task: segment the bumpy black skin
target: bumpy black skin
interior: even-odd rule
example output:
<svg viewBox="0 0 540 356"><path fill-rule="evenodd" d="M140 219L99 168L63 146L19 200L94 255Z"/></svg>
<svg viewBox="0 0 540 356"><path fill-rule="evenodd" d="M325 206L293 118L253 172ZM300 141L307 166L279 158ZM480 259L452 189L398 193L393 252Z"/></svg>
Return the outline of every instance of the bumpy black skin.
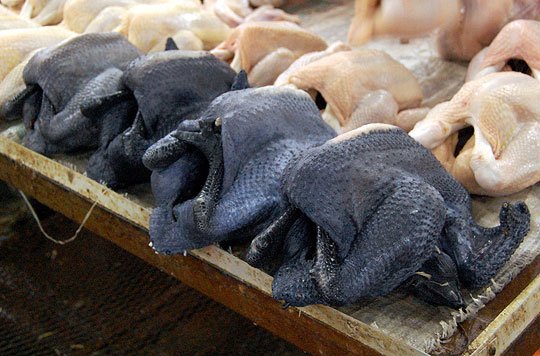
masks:
<svg viewBox="0 0 540 356"><path fill-rule="evenodd" d="M275 275L273 286L274 297L296 306L311 304L345 305L364 298L386 294L411 277L417 293L420 297L433 303L460 307L463 303L459 288L458 278L468 289L486 285L509 258L528 232L530 219L529 211L524 203L504 204L500 214L501 225L494 228L484 228L477 225L472 218L470 197L464 188L448 174L431 153L400 129L386 125L373 127L370 132L346 134L324 144L303 152L287 165L284 181L284 192L290 204L289 212L297 210L294 217L285 223L275 223L253 240L247 256L247 261L257 266L284 245L286 257L282 266Z"/></svg>
<svg viewBox="0 0 540 356"><path fill-rule="evenodd" d="M205 246L232 238L250 239L265 228L287 206L280 188L284 167L294 155L310 147L321 144L334 136L334 131L324 123L317 108L306 93L291 89L267 87L234 91L222 95L215 99L199 120L183 122L178 129L150 148L145 155L144 162L154 170L152 176L152 187L158 205L152 213L150 224L150 236L155 250L161 253L176 253Z"/></svg>
<svg viewBox="0 0 540 356"><path fill-rule="evenodd" d="M164 52L151 53L132 62L124 74L123 84L135 99L138 107L138 113L132 125L105 146L100 148L90 159L86 171L88 176L115 189L128 185L148 181L151 172L143 166L142 157L147 148L176 128L181 121L197 119L215 97L230 90L236 74L230 67L206 52L169 50Z"/></svg>
<svg viewBox="0 0 540 356"><path fill-rule="evenodd" d="M123 104L114 108L114 114L94 120L84 116L78 108L83 104L98 97L118 91L122 88L121 78L122 72L130 62L142 54L122 36L118 34L109 33L107 34L91 34L81 35L63 42L58 45L40 51L33 56L25 68L23 74L27 89L7 105L11 111L17 111L23 118L27 133L23 143L28 147L43 154L49 154L97 148L100 142L102 131L120 126L121 131L130 123L109 123L108 120L127 117L134 106ZM114 133L104 132L103 137Z"/></svg>

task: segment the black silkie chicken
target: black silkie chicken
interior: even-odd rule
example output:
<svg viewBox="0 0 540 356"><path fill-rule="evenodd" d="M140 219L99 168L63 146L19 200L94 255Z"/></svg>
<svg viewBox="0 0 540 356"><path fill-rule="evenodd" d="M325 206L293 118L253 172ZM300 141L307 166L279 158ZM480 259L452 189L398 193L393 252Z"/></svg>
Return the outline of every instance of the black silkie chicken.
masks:
<svg viewBox="0 0 540 356"><path fill-rule="evenodd" d="M181 122L198 118L214 98L232 89L237 75L230 67L207 52L199 51L186 51L176 50L173 42L169 39L166 51L151 53L134 60L125 71L122 80L125 89L109 96L105 96L82 108L83 113L88 116L100 117L113 103L132 102L136 105L137 114L131 126L98 149L90 159L86 171L89 177L115 189L149 180L151 172L143 166L142 157L149 147L175 129ZM243 81L242 73L237 80Z"/></svg>
<svg viewBox="0 0 540 356"><path fill-rule="evenodd" d="M510 257L529 230L530 216L527 206L522 201L515 204L505 203L500 212L500 226L485 229L475 223L471 214L471 201L468 192L448 174L431 153L400 129L391 125L371 124L337 137L319 146L303 151L292 159L284 171L283 192L288 205L269 227L255 238L247 252L246 261L255 266L263 266L278 254L283 255L282 264L274 277L273 294L275 298L295 306L314 304L341 305L350 304L362 299L386 294L412 277L415 294L430 303L457 308L464 305L458 282L469 288L485 286Z"/></svg>
<svg viewBox="0 0 540 356"><path fill-rule="evenodd" d="M152 170L152 188L158 205L153 211L150 223L150 236L154 249L161 253L177 253L234 238L248 240L267 227L270 222L283 212L286 202L280 187L285 166L293 156L304 150L321 144L335 136L333 130L324 123L315 104L305 92L293 89L272 87L232 91L219 96L197 120L182 122L176 130L152 146L145 154L144 161Z"/></svg>
<svg viewBox="0 0 540 356"><path fill-rule="evenodd" d="M123 87L121 79L124 71L130 62L139 57L141 53L121 35L113 33L81 35L62 42L55 46L41 50L34 55L25 67L23 77L27 88L1 108L4 117L22 117L26 128L25 145L34 151L47 155L58 153L68 153L81 150L96 149L100 143L116 135L130 125L133 120L131 106L123 103L116 105L97 121L84 116L80 109L80 105L85 105L102 96L114 93Z"/></svg>

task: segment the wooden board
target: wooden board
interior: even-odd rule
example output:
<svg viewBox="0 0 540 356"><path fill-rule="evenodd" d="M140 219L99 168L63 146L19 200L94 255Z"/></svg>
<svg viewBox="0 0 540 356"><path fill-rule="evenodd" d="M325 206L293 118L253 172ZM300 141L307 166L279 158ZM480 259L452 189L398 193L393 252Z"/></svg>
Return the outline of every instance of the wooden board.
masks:
<svg viewBox="0 0 540 356"><path fill-rule="evenodd" d="M148 244L148 225L150 210L135 197L116 193L59 163L35 153L7 139L0 137L0 178L46 205L80 223L93 203L97 204L86 224L88 229L112 242L228 307L251 319L256 323L311 353L340 354L351 353L364 355L378 353L397 355L424 354L400 340L394 339L375 327L361 322L335 309L323 306L283 309L280 304L271 298L271 277L217 247L213 246L193 251L186 256L163 256L155 254ZM540 309L540 281L537 276L540 269L540 258L533 262L473 319L463 323L461 331L452 337L446 345L448 353L487 354L492 355L502 353L537 316ZM352 14L352 2L317 2L308 4L300 3L291 6L290 11L301 14L305 26L325 36L327 40L343 40Z"/></svg>

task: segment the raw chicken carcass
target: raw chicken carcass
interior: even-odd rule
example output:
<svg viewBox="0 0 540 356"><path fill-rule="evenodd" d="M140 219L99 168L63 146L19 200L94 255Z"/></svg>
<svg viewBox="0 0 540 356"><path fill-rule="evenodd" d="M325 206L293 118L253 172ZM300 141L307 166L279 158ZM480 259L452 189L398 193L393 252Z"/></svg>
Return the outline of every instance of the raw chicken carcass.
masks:
<svg viewBox="0 0 540 356"><path fill-rule="evenodd" d="M231 27L235 27L239 25L243 22L245 17L249 15L252 11L248 0L204 0L204 6L206 10L214 12L217 17Z"/></svg>
<svg viewBox="0 0 540 356"><path fill-rule="evenodd" d="M471 80L479 78L487 74L500 71L519 71L530 75L540 80L540 21L530 20L517 20L508 24L502 29L489 46L484 49L475 56L469 65L467 76L467 80Z"/></svg>
<svg viewBox="0 0 540 356"><path fill-rule="evenodd" d="M323 116L327 122L339 132L346 132L370 123L385 123L399 126L408 131L427 114L428 108L418 108L422 100L422 92L417 80L412 73L401 64L384 52L372 49L363 49L348 51L331 52L332 46L325 56L323 52L317 55L321 58L305 65L293 64L288 73L284 73L275 83L282 85L290 84L311 94L320 105L320 109L325 109ZM318 54L313 54L300 59L307 62Z"/></svg>
<svg viewBox="0 0 540 356"><path fill-rule="evenodd" d="M540 2L535 0L405 0L356 0L355 16L349 31L349 43L354 44L360 44L365 42L373 36L382 35L389 35L403 37L411 37L424 35L438 28L437 40L438 50L442 58L458 60L469 60L484 47L489 44L505 24L517 19L540 19Z"/></svg>
<svg viewBox="0 0 540 356"><path fill-rule="evenodd" d="M425 119L419 122L410 133L412 137L434 152L441 162L471 193L494 196L508 195L519 191L540 181L540 94L540 82L530 76L516 72L493 73L467 83L462 88L450 101L438 105L431 110ZM455 158L454 153L457 143L457 131L468 126L474 126L474 137L467 142Z"/></svg>
<svg viewBox="0 0 540 356"><path fill-rule="evenodd" d="M0 31L0 80L3 80L5 76L31 52L36 49L53 45L76 34L60 26L48 26L42 27L19 29Z"/></svg>
<svg viewBox="0 0 540 356"><path fill-rule="evenodd" d="M14 12L0 5L0 30L5 30L23 28L27 28L36 27L39 25L29 20L25 19L18 15Z"/></svg>
<svg viewBox="0 0 540 356"><path fill-rule="evenodd" d="M85 29L84 33L111 32L120 25L128 10L127 8L120 6L111 6L103 9L88 25Z"/></svg>
<svg viewBox="0 0 540 356"><path fill-rule="evenodd" d="M30 59L39 49L36 49L28 54L23 61L14 67L5 77L0 83L0 120L4 120L9 121L22 118L17 114L14 115L10 109L10 102L15 99L15 97L25 89L26 85L23 78L23 72L26 65Z"/></svg>
<svg viewBox="0 0 540 356"><path fill-rule="evenodd" d="M21 8L20 15L24 18L31 19L38 24L43 25L55 25L60 23L63 18L63 11L66 0L26 0Z"/></svg>
<svg viewBox="0 0 540 356"><path fill-rule="evenodd" d="M70 29L78 33L84 32L87 27L105 8L113 6L128 7L137 3L133 0L94 0L90 1L84 0L67 0L64 7L64 24Z"/></svg>
<svg viewBox="0 0 540 356"><path fill-rule="evenodd" d="M254 86L263 86L273 84L277 77L284 71L297 59L304 54L311 52L325 50L326 42L318 36L301 28L294 23L277 21L273 22L255 22L245 23L235 29L225 41L211 52L223 60L231 60L231 67L237 71L243 70L247 72L250 84Z"/></svg>
<svg viewBox="0 0 540 356"><path fill-rule="evenodd" d="M224 22L231 27L236 27L245 22L262 21L288 21L298 23L300 22L299 16L289 14L282 10L274 7L279 5L272 4L272 1L265 3L261 2L255 10L251 8L249 0L206 0L204 3L205 8L213 12Z"/></svg>
<svg viewBox="0 0 540 356"><path fill-rule="evenodd" d="M18 11L23 4L24 2L24 0L0 0L0 5L3 5L11 9Z"/></svg>
<svg viewBox="0 0 540 356"><path fill-rule="evenodd" d="M204 49L210 49L214 47L225 39L229 32L229 28L214 15L201 7L197 0L187 1L148 5L141 5L135 6L129 9L126 16L119 27L115 30L127 37L134 45L144 52L148 52L154 48L168 37L174 37L179 31L190 31L198 38L202 41Z"/></svg>

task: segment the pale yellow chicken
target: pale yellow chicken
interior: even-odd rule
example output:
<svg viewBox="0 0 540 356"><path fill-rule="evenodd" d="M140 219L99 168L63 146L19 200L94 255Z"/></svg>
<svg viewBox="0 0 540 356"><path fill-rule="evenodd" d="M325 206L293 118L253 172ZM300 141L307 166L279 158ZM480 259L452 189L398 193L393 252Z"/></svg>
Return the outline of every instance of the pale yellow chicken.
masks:
<svg viewBox="0 0 540 356"><path fill-rule="evenodd" d="M187 37L189 31L202 42L203 48L207 50L213 48L225 39L229 32L229 28L213 14L203 9L201 5L196 0L149 5L140 5L130 8L126 16L119 27L114 29L127 37L129 41L141 50L145 52L158 48L163 51L165 41L167 37L176 37L180 32L180 37L188 42L192 42Z"/></svg>
<svg viewBox="0 0 540 356"><path fill-rule="evenodd" d="M71 30L79 33L83 33L93 20L99 15L105 18L108 13L108 8L113 7L121 7L127 9L133 6L141 4L148 4L174 2L200 2L197 0L90 0L66 0L64 7L64 11L63 15L64 19L63 23Z"/></svg>
<svg viewBox="0 0 540 356"><path fill-rule="evenodd" d="M0 0L0 4L5 6L6 7L10 8L10 9L15 11L18 12L22 6L24 2L24 0Z"/></svg>
<svg viewBox="0 0 540 356"><path fill-rule="evenodd" d="M540 79L540 21L530 20L516 20L506 25L495 38L489 46L485 48L476 55L470 63L467 74L467 81L479 78L487 74L502 71L519 71L531 75L537 79Z"/></svg>
<svg viewBox="0 0 540 356"><path fill-rule="evenodd" d="M540 19L540 1L535 0L386 0L356 0L355 15L349 31L349 42L356 45L368 41L372 36L387 35L402 37L411 37L424 35L438 28L437 41L439 53L443 58L459 60L469 60L483 48L489 44L505 24L516 19Z"/></svg>
<svg viewBox="0 0 540 356"><path fill-rule="evenodd" d="M60 26L48 26L23 29L17 29L0 31L0 81L31 52L36 49L51 46L76 34Z"/></svg>
<svg viewBox="0 0 540 356"><path fill-rule="evenodd" d="M275 6L279 6L279 2L277 5L270 1L264 2L262 1L256 5L258 7L254 10L250 5L250 1L246 0L205 0L204 5L206 9L213 12L224 22L231 27L236 27L245 22L262 21L286 21L298 23L300 22L299 16L289 14L282 10L274 7Z"/></svg>
<svg viewBox="0 0 540 356"><path fill-rule="evenodd" d="M0 120L5 119L3 109L7 102L11 100L25 89L26 85L23 78L23 72L26 65L30 59L34 54L41 49L37 49L27 54L25 58L8 73L0 82Z"/></svg>
<svg viewBox="0 0 540 356"><path fill-rule="evenodd" d="M410 133L412 137L434 152L437 157L452 175L472 193L481 195L500 196L517 192L540 181L540 99L540 82L530 76L516 72L501 72L490 74L469 82L449 101L438 105L432 109L424 120L420 121ZM457 131L468 126L474 127L474 134L455 158L454 153L457 142Z"/></svg>
<svg viewBox="0 0 540 356"><path fill-rule="evenodd" d="M427 114L428 108L418 108L422 100L422 93L419 83L412 73L400 63L382 51L371 49L359 49L350 51L339 51L335 53L331 53L286 74L276 82L281 85L291 84L311 94L318 103L327 103L323 115L326 122L340 133L346 132L371 123L384 123L398 126L408 131Z"/></svg>
<svg viewBox="0 0 540 356"><path fill-rule="evenodd" d="M263 86L273 84L277 77L284 71L297 59L305 53L324 50L327 46L324 40L312 33L299 27L295 23L277 21L275 22L248 22L237 27L225 41L211 52L222 60L231 61L231 66L235 71L245 70L248 75L248 80L252 86Z"/></svg>
<svg viewBox="0 0 540 356"><path fill-rule="evenodd" d="M0 30L16 29L25 28L38 27L37 24L29 20L23 18L18 15L14 12L0 5Z"/></svg>
<svg viewBox="0 0 540 356"><path fill-rule="evenodd" d="M20 12L20 16L27 19L31 19L39 25L55 25L60 23L63 18L63 12L65 0L26 0L23 5Z"/></svg>
<svg viewBox="0 0 540 356"><path fill-rule="evenodd" d="M111 6L103 9L85 28L84 33L110 32L119 26L126 15L128 10L128 8L120 6Z"/></svg>
<svg viewBox="0 0 540 356"><path fill-rule="evenodd" d="M78 33L83 33L87 27L105 8L114 6L123 7L132 6L137 3L133 0L94 0L90 1L86 0L67 0L64 7L64 23L69 29Z"/></svg>

